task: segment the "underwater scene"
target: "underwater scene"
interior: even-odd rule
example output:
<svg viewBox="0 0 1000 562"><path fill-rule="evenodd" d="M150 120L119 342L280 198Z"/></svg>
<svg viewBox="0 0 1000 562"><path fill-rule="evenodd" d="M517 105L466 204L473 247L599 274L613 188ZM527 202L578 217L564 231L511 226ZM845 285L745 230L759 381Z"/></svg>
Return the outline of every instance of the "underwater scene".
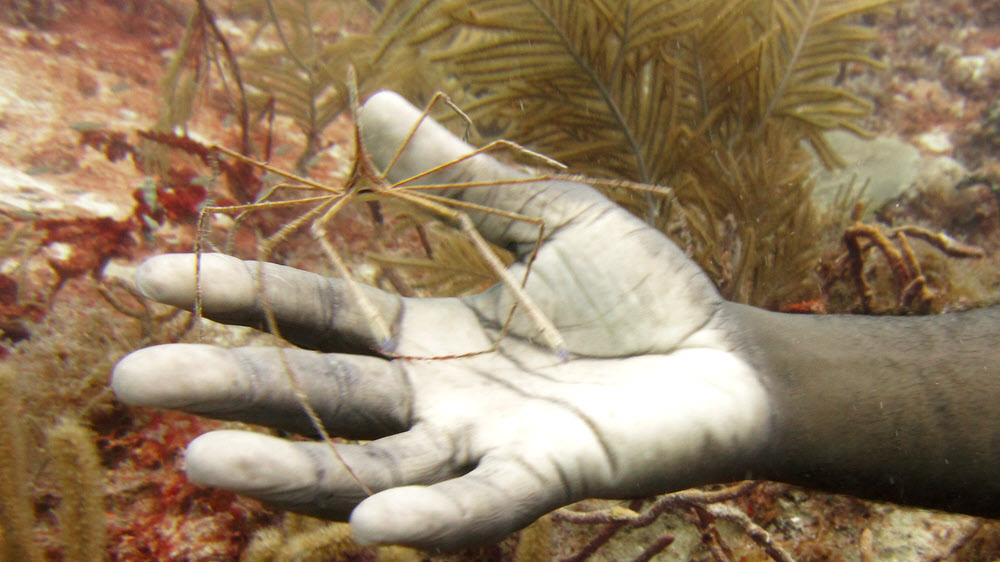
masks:
<svg viewBox="0 0 1000 562"><path fill-rule="evenodd" d="M363 285L405 297L454 297L506 286L512 304L493 343L537 330L542 349L564 356L574 337L522 290L548 224L536 216L449 201L415 182L388 179L358 122L362 106L376 92L391 89L471 144L533 178L582 180L673 241L708 277L723 299L772 311L808 315L924 316L971 310L1000 302L1000 3L978 0L3 0L0 12L0 553L0 561L436 560L961 561L1000 559L1000 521L824 493L770 481L748 480L623 501L587 500L561 508L498 540L448 551L358 544L349 525L292 513L223 489L196 485L185 474L185 447L211 430L238 429L305 441L285 429L126 404L110 389L112 369L124 356L145 347L172 343L322 348L282 334L264 286L255 287L261 318L217 324L194 269L194 297L184 310L148 300L134 278L142 261L166 253L217 253L272 262L336 278L357 298L361 330L382 337L368 354L435 365L484 351L460 349L428 355L390 348L392 331ZM288 389L309 438L347 446L367 439L345 440L323 425L292 373ZM514 244L495 244L487 230L501 219L524 236ZM507 183L466 178L429 186L505 190ZM525 278L513 278L504 268L527 258Z"/></svg>

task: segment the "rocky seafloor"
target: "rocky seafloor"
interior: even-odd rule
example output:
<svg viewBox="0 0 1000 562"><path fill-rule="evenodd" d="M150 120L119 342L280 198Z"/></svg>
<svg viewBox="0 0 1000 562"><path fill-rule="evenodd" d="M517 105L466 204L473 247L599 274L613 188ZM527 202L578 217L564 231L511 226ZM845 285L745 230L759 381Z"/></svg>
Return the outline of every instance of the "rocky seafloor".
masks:
<svg viewBox="0 0 1000 562"><path fill-rule="evenodd" d="M282 521L282 515L229 493L196 487L184 480L182 450L189 439L220 424L181 414L126 407L113 401L106 389L111 366L124 354L143 345L194 338L186 319L138 300L128 286L132 270L146 257L163 252L191 250L198 200L186 200L184 193L160 193L161 215L142 210L137 194L149 189L149 168L135 161L136 131L150 128L162 108L158 85L181 38L190 6L183 2L100 2L10 3L0 29L0 239L0 318L5 373L18 377L20 399L3 403L16 410L25 442L33 526L30 533L44 559L63 560L62 523L55 515L62 496L48 473L43 428L64 416L79 416L93 431L103 475L106 556L113 560L222 560L238 558L261 528L287 537L316 527L316 523ZM930 283L939 311L969 308L1000 300L1000 211L1000 5L988 2L923 0L905 3L873 21L882 34L874 55L888 64L886 71L850 77L852 88L876 102L868 126L877 134L872 140L834 133L831 141L849 165L833 172L816 165L816 201L829 206L847 177L867 186L861 220L886 224L915 224L985 248L987 257L973 264L939 264ZM726 504L744 513L797 560L992 560L1000 556L1000 523L830 495L765 482ZM655 559L770 559L740 526L719 520L707 525L693 509L675 509L640 529L623 529L592 555L595 560L633 559L668 533L675 538ZM524 535L455 558L506 559L578 555L599 531L593 526L550 521ZM225 106L206 102L190 126L201 138L232 139ZM361 559L430 557L422 553L359 549L342 532L332 555ZM275 143L302 143L292 124L279 119L274 130ZM328 150L319 166L333 172L347 166L346 154ZM352 126L345 118L326 131L329 140L348 143ZM254 337L245 331L212 328L215 338L237 344ZM839 253L836 235L828 254Z"/></svg>

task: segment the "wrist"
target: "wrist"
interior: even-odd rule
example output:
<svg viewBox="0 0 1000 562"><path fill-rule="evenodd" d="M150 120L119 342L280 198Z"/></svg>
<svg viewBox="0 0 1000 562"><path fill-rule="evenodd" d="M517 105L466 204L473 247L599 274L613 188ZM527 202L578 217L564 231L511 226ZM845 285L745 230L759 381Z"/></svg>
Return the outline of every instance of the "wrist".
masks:
<svg viewBox="0 0 1000 562"><path fill-rule="evenodd" d="M993 476L1000 459L1000 352L995 344L1000 308L931 317L804 316L774 313L730 303L727 307L736 320L735 338L759 373L773 403L774 430L761 474L767 478L865 497L965 512L995 515L1000 512L1000 487Z"/></svg>

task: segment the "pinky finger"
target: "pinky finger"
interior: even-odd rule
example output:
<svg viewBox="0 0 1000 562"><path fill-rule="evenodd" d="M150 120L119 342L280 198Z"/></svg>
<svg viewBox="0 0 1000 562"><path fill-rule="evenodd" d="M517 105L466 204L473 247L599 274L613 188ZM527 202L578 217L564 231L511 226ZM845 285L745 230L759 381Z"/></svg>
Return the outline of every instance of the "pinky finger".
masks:
<svg viewBox="0 0 1000 562"><path fill-rule="evenodd" d="M429 486L409 486L393 488L376 494L362 502L352 513L350 520L355 538L361 544L393 544L428 549L455 550L466 546L495 541L528 525L541 516L572 501L541 471L519 459L487 459L475 469L464 476Z"/></svg>

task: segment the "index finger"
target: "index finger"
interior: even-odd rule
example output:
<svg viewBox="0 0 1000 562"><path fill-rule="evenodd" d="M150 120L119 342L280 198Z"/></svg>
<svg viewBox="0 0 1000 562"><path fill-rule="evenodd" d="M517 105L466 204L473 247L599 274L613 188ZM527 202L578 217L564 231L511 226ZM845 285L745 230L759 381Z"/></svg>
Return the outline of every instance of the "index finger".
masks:
<svg viewBox="0 0 1000 562"><path fill-rule="evenodd" d="M361 301L345 281L271 263L247 261L221 254L164 254L146 260L137 271L136 282L143 295L159 302L190 310L195 306L196 295L200 289L203 316L219 322L269 329L266 317L268 312L273 313L280 334L297 346L325 351L373 354L391 347L392 328L379 332L370 317L377 316L385 327L395 326L404 306L402 298L372 287L356 284L355 289L362 292L367 304ZM200 281L197 275L200 261Z"/></svg>

